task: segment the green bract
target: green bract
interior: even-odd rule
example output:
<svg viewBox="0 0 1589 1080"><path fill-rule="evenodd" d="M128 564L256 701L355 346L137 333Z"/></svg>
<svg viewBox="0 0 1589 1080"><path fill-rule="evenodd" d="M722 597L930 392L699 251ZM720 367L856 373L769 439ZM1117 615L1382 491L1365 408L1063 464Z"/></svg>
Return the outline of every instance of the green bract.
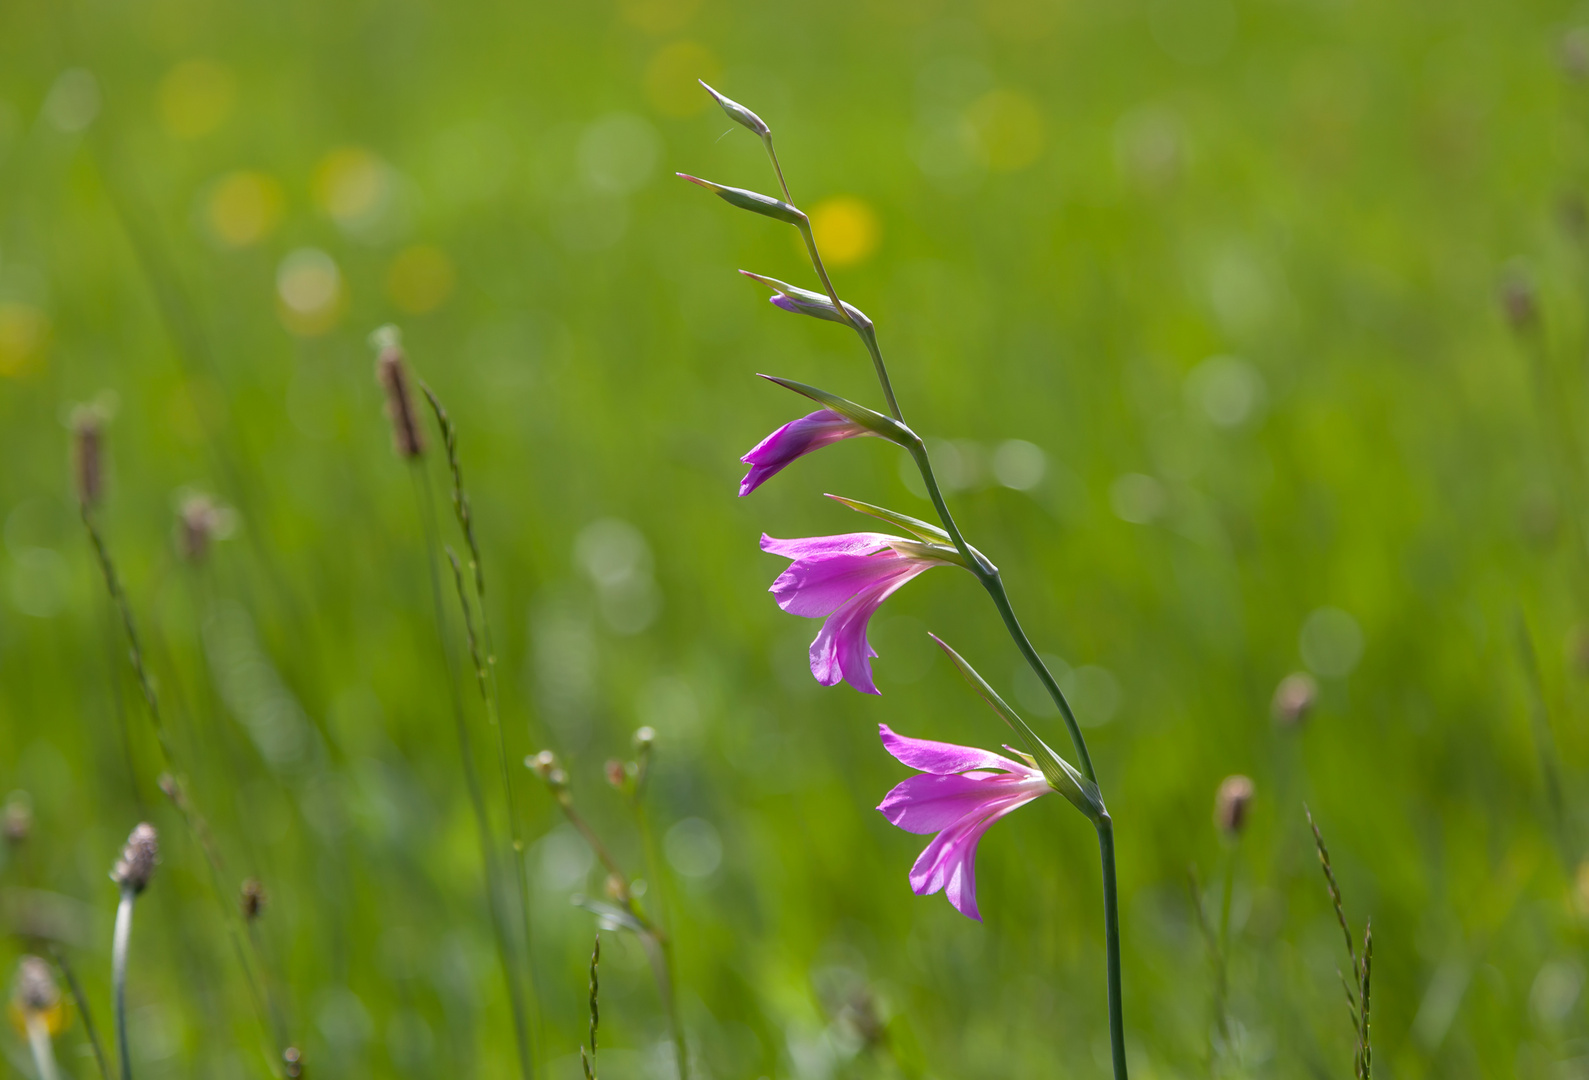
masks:
<svg viewBox="0 0 1589 1080"><path fill-rule="evenodd" d="M806 215L796 207L775 198L745 189L722 185L687 174L677 173L679 177L707 188L732 205L802 228L807 227Z"/></svg>

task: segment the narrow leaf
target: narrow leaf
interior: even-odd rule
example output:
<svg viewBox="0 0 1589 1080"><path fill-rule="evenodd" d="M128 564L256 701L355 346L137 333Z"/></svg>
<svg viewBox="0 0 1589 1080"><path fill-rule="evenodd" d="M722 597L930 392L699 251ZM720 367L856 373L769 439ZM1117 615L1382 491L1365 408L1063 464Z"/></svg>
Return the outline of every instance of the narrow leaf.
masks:
<svg viewBox="0 0 1589 1080"><path fill-rule="evenodd" d="M902 446L910 446L915 440L914 434L904 425L892 418L833 394L807 384L774 376L762 375L765 379L819 402L838 414L863 426L872 433Z"/></svg>
<svg viewBox="0 0 1589 1080"><path fill-rule="evenodd" d="M1083 777L1039 737L1002 699L962 656L935 635L930 635L951 659L966 679L992 708L1027 744L1049 784L1092 821L1097 821L1106 811L1096 784Z"/></svg>

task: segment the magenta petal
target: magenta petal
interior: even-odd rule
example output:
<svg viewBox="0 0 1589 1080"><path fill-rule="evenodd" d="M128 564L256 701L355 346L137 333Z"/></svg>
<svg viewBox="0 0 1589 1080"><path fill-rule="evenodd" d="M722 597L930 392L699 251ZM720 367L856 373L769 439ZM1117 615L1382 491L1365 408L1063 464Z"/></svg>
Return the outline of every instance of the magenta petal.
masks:
<svg viewBox="0 0 1589 1080"><path fill-rule="evenodd" d="M906 831L918 834L931 834L945 830L966 818L978 818L1012 801L1023 803L1042 794L1045 784L1040 777L1036 780L1005 774L940 775L921 774L907 778L893 788L878 807L891 823Z"/></svg>
<svg viewBox="0 0 1589 1080"><path fill-rule="evenodd" d="M741 482L739 493L742 497L749 494L767 480L800 457L843 439L869 434L863 427L828 409L823 409L784 425L769 435L740 460L752 466Z"/></svg>
<svg viewBox="0 0 1589 1080"><path fill-rule="evenodd" d="M784 539L773 538L765 534L761 537L760 546L763 551L794 560L830 555L851 554L867 554L879 551L901 538L884 534L868 532L858 532L838 535Z"/></svg>
<svg viewBox="0 0 1589 1080"><path fill-rule="evenodd" d="M1000 769L1015 773L1039 774L1025 765L996 753L978 748L914 738L898 735L886 725L879 724L881 740L888 752L903 764L924 772L941 774L958 773L979 769Z"/></svg>
<svg viewBox="0 0 1589 1080"><path fill-rule="evenodd" d="M953 907L969 918L982 921L975 899L975 857L979 841L993 823L1042 793L1034 792L1028 797L1010 801L982 817L969 817L942 831L928 844L912 867L910 881L913 891L921 896L943 890Z"/></svg>
<svg viewBox="0 0 1589 1080"><path fill-rule="evenodd" d="M832 611L810 646L810 661L813 674L822 685L833 685L842 679L861 692L878 694L870 669L870 658L877 655L870 645L866 633L870 618L884 601L912 578L938 563L898 557L872 556L866 561L893 564L884 572L877 573L874 582Z"/></svg>
<svg viewBox="0 0 1589 1080"><path fill-rule="evenodd" d="M832 555L801 559L791 564L774 582L770 589L782 609L789 613L811 618L829 616L854 599L866 594L910 571L918 572L928 565L890 554L872 555Z"/></svg>

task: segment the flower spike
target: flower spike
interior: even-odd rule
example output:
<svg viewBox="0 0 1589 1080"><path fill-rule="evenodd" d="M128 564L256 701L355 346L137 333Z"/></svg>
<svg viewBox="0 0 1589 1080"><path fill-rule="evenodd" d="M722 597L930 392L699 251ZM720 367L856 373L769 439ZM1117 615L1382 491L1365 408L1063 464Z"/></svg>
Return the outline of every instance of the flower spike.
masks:
<svg viewBox="0 0 1589 1080"><path fill-rule="evenodd" d="M912 866L909 880L917 896L944 891L951 904L966 917L982 921L975 897L975 857L979 840L994 822L1052 790L1041 770L987 750L896 735L886 724L878 727L887 752L903 763L921 772L896 785L877 807L893 825L917 834L936 834Z"/></svg>
<svg viewBox="0 0 1589 1080"><path fill-rule="evenodd" d="M680 178L708 189L735 207L748 210L802 228L807 226L807 216L797 208L781 200L745 189L718 184L682 172L675 174Z"/></svg>

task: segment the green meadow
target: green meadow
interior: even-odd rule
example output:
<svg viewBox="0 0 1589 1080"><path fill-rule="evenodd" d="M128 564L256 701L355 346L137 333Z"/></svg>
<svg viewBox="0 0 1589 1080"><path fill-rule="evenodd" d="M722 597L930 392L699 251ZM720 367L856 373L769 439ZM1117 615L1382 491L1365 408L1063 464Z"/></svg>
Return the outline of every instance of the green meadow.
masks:
<svg viewBox="0 0 1589 1080"><path fill-rule="evenodd" d="M781 375L883 410L868 353L843 326L780 312L740 269L820 290L795 229L727 205L674 172L776 194L763 148L694 82L701 77L769 122L793 198L808 213L838 293L873 319L896 392L967 538L991 559L1084 730L1116 834L1127 1057L1136 1080L1351 1077L1355 1036L1340 973L1353 974L1303 806L1326 840L1356 948L1372 919L1372 1075L1399 1080L1589 1077L1589 10L1562 2L1295 0L817 0L802 6L699 0L282 0L10 0L0 5L0 960L8 989L23 955L64 958L81 987L46 1016L62 1077L98 1078L89 1020L116 1073L111 952L119 889L107 877L135 823L159 829L161 861L136 906L125 995L131 1071L139 1077L522 1077L501 953L510 955L535 1077L576 1080L588 1042L591 946L600 932L600 1078L676 1078L674 1031L652 965L665 939L691 1078L969 1080L1111 1076L1098 844L1064 799L1042 799L989 830L976 860L980 924L907 880L924 843L874 809L911 771L884 752L877 730L992 749L1015 739L927 635L952 644L1053 748L1075 761L1059 714L971 575L946 567L905 586L870 623L878 697L816 684L806 654L819 623L782 612L767 589L788 564L757 542L875 528L828 492L937 520L908 454L879 437L832 445L739 499L740 455L813 405L756 375ZM387 324L451 420L480 556L476 583L441 432L413 383L424 454L398 454L370 335ZM140 641L137 665L79 508L84 426L99 432L99 490L89 509ZM622 872L618 883L526 758L547 749L566 776L566 800ZM0 1047L17 1076L38 1077L23 1005L12 1005ZM1215 790L1237 773L1254 784L1240 829L1217 826ZM653 730L637 797L606 777ZM628 897L655 922L651 938L616 917ZM264 891L253 918L238 909L246 880Z"/></svg>

